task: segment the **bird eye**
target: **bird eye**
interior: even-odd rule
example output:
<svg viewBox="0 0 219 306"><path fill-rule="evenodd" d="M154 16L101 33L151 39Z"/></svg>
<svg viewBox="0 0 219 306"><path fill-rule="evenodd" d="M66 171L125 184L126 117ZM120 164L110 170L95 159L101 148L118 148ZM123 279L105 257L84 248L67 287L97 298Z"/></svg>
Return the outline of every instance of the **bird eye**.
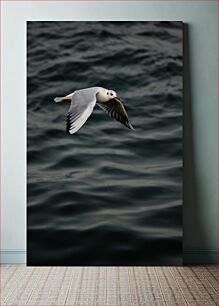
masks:
<svg viewBox="0 0 219 306"><path fill-rule="evenodd" d="M111 96L113 96L113 93L111 93Z"/></svg>
<svg viewBox="0 0 219 306"><path fill-rule="evenodd" d="M109 92L107 92L107 95L109 95Z"/></svg>

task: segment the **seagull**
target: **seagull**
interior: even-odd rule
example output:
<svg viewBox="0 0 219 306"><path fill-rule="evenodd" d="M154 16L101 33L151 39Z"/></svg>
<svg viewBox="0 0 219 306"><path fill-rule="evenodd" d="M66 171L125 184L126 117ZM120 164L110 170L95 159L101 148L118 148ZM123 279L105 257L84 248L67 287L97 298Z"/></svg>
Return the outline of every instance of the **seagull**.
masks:
<svg viewBox="0 0 219 306"><path fill-rule="evenodd" d="M66 127L66 133L73 134L77 132L84 124L90 116L96 104L106 112L113 118L120 122L130 129L134 129L130 121L129 121L127 113L121 101L117 96L116 91L106 89L102 87L92 87L74 91L74 92L63 97L56 97L53 102L70 102L71 104L67 114Z"/></svg>

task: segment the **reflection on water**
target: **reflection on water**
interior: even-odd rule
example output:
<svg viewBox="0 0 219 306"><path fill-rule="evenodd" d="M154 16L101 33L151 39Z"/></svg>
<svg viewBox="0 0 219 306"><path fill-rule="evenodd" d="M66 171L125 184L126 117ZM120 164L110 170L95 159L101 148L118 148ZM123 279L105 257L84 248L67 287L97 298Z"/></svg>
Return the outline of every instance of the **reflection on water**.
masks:
<svg viewBox="0 0 219 306"><path fill-rule="evenodd" d="M28 265L173 265L181 263L182 255L182 24L178 22L28 22L27 31L27 73L28 99L27 103L28 125ZM53 102L53 97L67 94L75 90L92 86L102 86L116 91L123 101L135 130L130 130L111 118L97 107L85 125L74 135L65 134L65 116L70 104Z"/></svg>

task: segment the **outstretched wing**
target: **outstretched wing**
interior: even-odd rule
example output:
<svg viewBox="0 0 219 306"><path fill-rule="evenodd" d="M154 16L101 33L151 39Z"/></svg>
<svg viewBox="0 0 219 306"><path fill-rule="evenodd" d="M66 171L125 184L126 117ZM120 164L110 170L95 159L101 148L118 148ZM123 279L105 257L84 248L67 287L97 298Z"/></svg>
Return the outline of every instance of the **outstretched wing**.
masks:
<svg viewBox="0 0 219 306"><path fill-rule="evenodd" d="M98 105L99 106L104 110L112 117L123 124L127 127L131 129L134 129L130 121L129 120L127 113L123 105L119 99L118 98L114 98L104 103L97 103Z"/></svg>
<svg viewBox="0 0 219 306"><path fill-rule="evenodd" d="M87 120L91 114L96 103L96 99L97 89L91 88L87 89L85 89L77 91L73 94L70 107L67 114L66 127L66 133L71 134L73 134L77 132L84 124Z"/></svg>

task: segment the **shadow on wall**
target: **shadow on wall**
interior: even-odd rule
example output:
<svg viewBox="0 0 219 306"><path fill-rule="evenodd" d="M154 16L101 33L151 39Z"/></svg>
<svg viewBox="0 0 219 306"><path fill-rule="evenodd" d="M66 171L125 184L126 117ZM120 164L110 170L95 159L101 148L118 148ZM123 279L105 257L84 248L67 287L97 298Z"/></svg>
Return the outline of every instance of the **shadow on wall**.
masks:
<svg viewBox="0 0 219 306"><path fill-rule="evenodd" d="M184 106L183 113L184 111L183 121L184 132L183 143L184 153L183 160L184 158L183 177L183 237L184 255L184 264L190 264L189 255L189 249L198 249L197 245L198 237L202 236L202 240L207 238L202 224L199 203L197 171L195 159L194 136L193 116L194 112L191 92L192 84L190 68L191 67L189 53L190 48L189 41L189 28L188 24L184 24L183 35L183 51L184 61L183 65L184 69L183 74L184 78L183 85ZM194 265L194 257L192 262Z"/></svg>

